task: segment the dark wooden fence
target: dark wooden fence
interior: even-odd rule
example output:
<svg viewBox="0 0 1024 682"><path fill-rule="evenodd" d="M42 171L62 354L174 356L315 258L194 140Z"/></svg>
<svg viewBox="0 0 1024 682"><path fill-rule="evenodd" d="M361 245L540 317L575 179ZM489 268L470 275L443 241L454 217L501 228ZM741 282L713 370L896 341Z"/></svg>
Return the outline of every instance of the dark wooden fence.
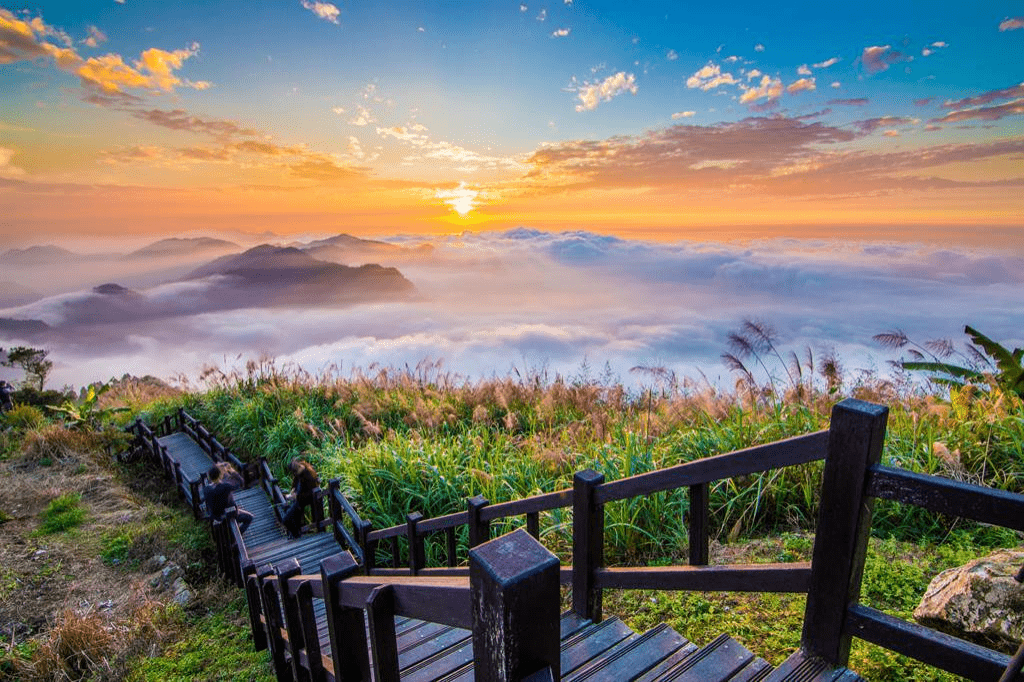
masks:
<svg viewBox="0 0 1024 682"><path fill-rule="evenodd" d="M888 409L851 399L834 406L828 430L610 482L592 470L577 472L572 489L494 505L479 497L467 500L467 510L431 519L411 513L403 524L375 531L362 519L332 480L326 496L330 526L341 546L352 551L324 561L320 576L298 575L297 565L249 566L240 571L248 595L257 648L269 647L278 670L300 679L369 679L367 666L374 665L381 680L398 679L394 639L394 616L406 616L473 629L477 679L506 679L493 667L498 660L532 661L519 673L547 670L558 680L558 583L572 586L572 608L579 617L600 621L604 589L796 592L808 593L800 651L794 657L815 657L837 666L846 666L851 638L858 637L970 679L996 681L1011 664L1009 656L888 615L859 604L863 568L875 497L921 506L932 511L1024 531L1024 496L880 465ZM824 459L819 516L812 563L708 566L708 490L715 481ZM685 488L691 504L689 565L616 568L604 566L604 505L619 500ZM521 608L520 601L496 593L482 581L481 563L498 561L491 548L507 542L537 565L515 567L524 574L543 572L543 584L528 587L544 605L543 624L555 613L555 640L532 632L482 635L500 619L494 609ZM573 514L572 567L563 567L538 543L540 512L571 507ZM492 522L524 515L526 527L489 544ZM426 566L425 540L435 534L444 534L444 566ZM235 521L228 519L229 531L220 536L237 565L245 560ZM321 656L315 613L326 613L332 656ZM457 528L466 525L470 548L468 566L457 566ZM377 566L378 548L390 548L389 566ZM140 426L138 434L160 452L155 436ZM494 642L524 651L487 652ZM272 480L265 462L261 462L263 485ZM1005 679L1024 682L1024 677L1014 671ZM512 569L488 564L490 572Z"/></svg>

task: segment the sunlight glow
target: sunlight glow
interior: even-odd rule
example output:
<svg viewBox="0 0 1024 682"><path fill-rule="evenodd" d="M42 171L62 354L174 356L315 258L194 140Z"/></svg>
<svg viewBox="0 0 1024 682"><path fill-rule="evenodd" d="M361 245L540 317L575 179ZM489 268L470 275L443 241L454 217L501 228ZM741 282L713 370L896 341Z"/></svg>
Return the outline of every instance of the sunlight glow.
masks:
<svg viewBox="0 0 1024 682"><path fill-rule="evenodd" d="M459 184L458 188L451 190L436 190L436 197L441 199L463 218L477 205L475 200L480 192L468 188L464 181Z"/></svg>

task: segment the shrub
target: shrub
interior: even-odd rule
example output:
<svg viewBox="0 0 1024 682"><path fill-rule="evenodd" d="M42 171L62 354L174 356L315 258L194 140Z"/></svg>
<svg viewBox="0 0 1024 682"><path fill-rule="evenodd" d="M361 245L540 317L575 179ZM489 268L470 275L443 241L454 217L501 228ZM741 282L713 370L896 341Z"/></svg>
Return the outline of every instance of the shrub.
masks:
<svg viewBox="0 0 1024 682"><path fill-rule="evenodd" d="M19 404L9 411L4 414L3 418L7 425L19 430L24 430L36 428L42 425L44 418L43 413L35 407L30 405Z"/></svg>

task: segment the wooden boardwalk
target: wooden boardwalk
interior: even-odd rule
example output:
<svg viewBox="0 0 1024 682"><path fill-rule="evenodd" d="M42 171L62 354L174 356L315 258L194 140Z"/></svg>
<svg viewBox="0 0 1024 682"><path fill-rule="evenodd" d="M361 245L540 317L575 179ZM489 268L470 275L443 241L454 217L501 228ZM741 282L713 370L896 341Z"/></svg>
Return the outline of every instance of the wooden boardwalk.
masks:
<svg viewBox="0 0 1024 682"><path fill-rule="evenodd" d="M277 678L290 681L463 682L474 679L583 682L853 682L863 679L845 666L851 639L863 639L976 681L1024 682L1024 646L1015 658L890 616L856 602L870 527L870 499L883 498L921 506L932 511L1024 531L1024 496L886 467L880 464L887 412L881 407L848 399L834 408L829 430L606 483L596 471L577 472L572 489L494 505L479 497L467 501L467 510L430 520L411 513L405 524L373 531L331 481L326 497L330 519L324 519L322 499L305 536L290 538L279 521L284 497L265 459L259 461L259 480L234 494L236 505L255 516L244 534L232 518L211 523L222 571L246 589L254 646L269 649ZM813 562L809 564L707 565L707 492L712 481L825 459ZM702 647L664 624L638 634L617 618L601 619L603 589L799 592L808 594L800 649L775 669L725 633ZM604 504L617 500L680 488L691 494L689 566L609 568L603 565ZM205 473L217 460L242 464L195 420L181 411L154 430L136 421L135 445L157 458L197 517L204 518L202 487ZM573 562L568 570L537 541L539 512L569 507L573 516ZM425 565L424 538L433 533L445 533L448 567ZM491 540L491 521L525 515L525 528ZM469 566L455 566L455 528L468 525ZM572 610L558 617L559 585L571 585Z"/></svg>

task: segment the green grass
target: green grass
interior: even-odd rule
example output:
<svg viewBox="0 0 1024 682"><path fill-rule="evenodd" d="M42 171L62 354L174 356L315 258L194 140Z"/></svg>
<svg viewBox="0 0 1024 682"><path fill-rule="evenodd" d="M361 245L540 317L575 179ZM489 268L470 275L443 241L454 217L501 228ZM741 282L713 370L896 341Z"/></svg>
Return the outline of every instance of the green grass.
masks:
<svg viewBox="0 0 1024 682"><path fill-rule="evenodd" d="M290 376L267 365L218 382L209 390L155 403L146 417L159 418L182 406L202 421L245 460L266 455L278 477L287 482L284 466L291 457L303 456L317 467L323 479L339 477L344 491L376 528L401 524L412 510L431 517L464 510L467 498L480 494L495 503L570 487L574 470L593 468L612 480L828 427L829 408L845 394L811 393L797 402L767 399L756 403L708 389L691 393L679 387L633 394L616 385L543 380L535 376L463 383L422 370L383 370L372 376L357 374L348 379ZM1024 406L1014 396L978 392L960 400L955 406L909 389L901 395L879 379L850 387L849 392L890 405L890 418L883 462L899 467L973 481L1024 493ZM821 463L719 481L711 486L710 517L720 541L812 528L816 520ZM663 555L686 556L688 502L684 490L608 504L606 555L611 562L638 563ZM940 540L956 526L950 518L882 502L876 508L873 531L881 537ZM558 510L541 518L546 540L557 552L568 542L569 513ZM943 448L956 456L950 461L935 454ZM523 523L515 519L501 528Z"/></svg>
<svg viewBox="0 0 1024 682"><path fill-rule="evenodd" d="M79 526L87 519L88 512L81 502L81 493L69 493L53 499L40 515L41 523L35 534L46 535L64 532Z"/></svg>
<svg viewBox="0 0 1024 682"><path fill-rule="evenodd" d="M183 621L185 634L183 638L167 647L157 656L142 656L134 661L126 678L127 682L183 682L223 680L227 681L246 680L253 682L274 682L275 677L266 652L254 652L247 624L240 624L246 608L243 597L234 601L222 611Z"/></svg>
<svg viewBox="0 0 1024 682"><path fill-rule="evenodd" d="M465 510L467 498L480 495L495 503L571 487L573 472L590 467L612 480L827 428L831 406L848 395L883 403L891 408L883 464L1024 493L1024 402L997 391L958 396L956 404L906 385L900 388L873 378L834 392L812 391L797 401L674 387L631 394L618 385L550 381L535 376L461 384L446 377L388 370L344 379L290 376L259 366L244 375L224 378L208 390L153 404L145 416L153 421L183 406L245 460L265 455L283 482L285 462L296 455L309 459L325 479L339 478L343 492L376 528L402 524L413 510L432 517ZM931 576L1000 547L1020 544L1019 533L937 516L917 508L879 500L875 507L872 543L864 574L863 602L908 620ZM751 561L782 562L809 561L822 467L820 462L716 482L711 487L710 513L716 540L728 547L745 547ZM805 599L801 595L625 591L606 594L606 613L625 613L638 631L665 621L699 644L727 631L775 664L798 646ZM612 565L686 563L689 503L685 489L607 504L605 558ZM874 646L856 642L850 666L871 680L952 680L956 678ZM542 542L566 561L571 543L571 509L541 514ZM428 565L442 558L443 537L428 542ZM492 524L494 535L524 523L522 518ZM465 561L467 533L459 528L459 558Z"/></svg>

